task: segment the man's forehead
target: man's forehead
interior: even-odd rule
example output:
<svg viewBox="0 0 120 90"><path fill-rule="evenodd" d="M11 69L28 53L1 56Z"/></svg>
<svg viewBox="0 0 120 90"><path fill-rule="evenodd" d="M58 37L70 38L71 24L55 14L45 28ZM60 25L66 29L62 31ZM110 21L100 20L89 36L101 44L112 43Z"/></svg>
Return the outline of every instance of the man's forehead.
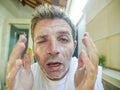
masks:
<svg viewBox="0 0 120 90"><path fill-rule="evenodd" d="M51 27L52 28L67 28L71 29L71 28L67 22L63 19L44 19L40 21L39 21L36 26L36 27L43 28Z"/></svg>
<svg viewBox="0 0 120 90"><path fill-rule="evenodd" d="M48 32L44 33L44 32L39 34L38 36L40 37L38 38L42 37L46 37L50 35L55 35L53 34L58 35L71 35L71 31L70 33L67 29L66 31L64 30L60 30L60 31L52 33L46 33Z"/></svg>

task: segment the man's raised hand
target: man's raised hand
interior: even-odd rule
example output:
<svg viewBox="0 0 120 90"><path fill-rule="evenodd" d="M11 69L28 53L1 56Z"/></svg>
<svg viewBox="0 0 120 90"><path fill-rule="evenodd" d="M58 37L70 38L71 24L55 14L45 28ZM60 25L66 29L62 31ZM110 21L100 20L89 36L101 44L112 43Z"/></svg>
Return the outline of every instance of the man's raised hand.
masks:
<svg viewBox="0 0 120 90"><path fill-rule="evenodd" d="M75 84L76 90L93 90L94 88L94 87L96 80L98 69L98 52L95 46L95 45L92 40L88 33L86 32L83 37L82 41L84 45L86 48L86 53L83 49L81 52L78 59L78 66L77 70L75 74Z"/></svg>
<svg viewBox="0 0 120 90"><path fill-rule="evenodd" d="M28 54L25 54L23 59L22 61L21 56L25 48L25 44L27 40L25 36L24 35L20 35L19 39L11 53L8 63L7 68L6 84L6 90L31 90L33 85L33 73L32 75L31 67L30 58Z"/></svg>

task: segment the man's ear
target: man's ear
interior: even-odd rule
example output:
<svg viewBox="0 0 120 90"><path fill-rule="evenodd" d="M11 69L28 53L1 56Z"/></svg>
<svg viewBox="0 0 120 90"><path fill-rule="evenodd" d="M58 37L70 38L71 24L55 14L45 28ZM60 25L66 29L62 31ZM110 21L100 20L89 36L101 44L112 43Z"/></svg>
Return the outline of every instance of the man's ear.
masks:
<svg viewBox="0 0 120 90"><path fill-rule="evenodd" d="M75 39L74 43L74 47L75 49L77 45L77 41Z"/></svg>

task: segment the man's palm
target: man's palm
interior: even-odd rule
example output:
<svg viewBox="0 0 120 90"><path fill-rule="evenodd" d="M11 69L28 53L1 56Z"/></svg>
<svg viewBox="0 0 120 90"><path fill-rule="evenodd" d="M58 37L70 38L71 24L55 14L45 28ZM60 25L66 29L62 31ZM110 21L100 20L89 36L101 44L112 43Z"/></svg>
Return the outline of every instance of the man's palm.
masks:
<svg viewBox="0 0 120 90"><path fill-rule="evenodd" d="M22 90L20 89L25 90L31 90L31 89L33 85L33 75L31 71L32 70L26 70L22 65L21 67L17 73L15 78L14 81L14 90L17 90L19 89Z"/></svg>

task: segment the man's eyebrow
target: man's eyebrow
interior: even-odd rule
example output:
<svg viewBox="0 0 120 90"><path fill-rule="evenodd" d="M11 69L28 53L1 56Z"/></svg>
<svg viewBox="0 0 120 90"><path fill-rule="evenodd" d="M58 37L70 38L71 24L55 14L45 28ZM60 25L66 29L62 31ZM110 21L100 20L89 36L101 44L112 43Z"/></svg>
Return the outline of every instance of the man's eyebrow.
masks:
<svg viewBox="0 0 120 90"><path fill-rule="evenodd" d="M59 31L58 34L65 34L70 35L70 32L66 31Z"/></svg>

